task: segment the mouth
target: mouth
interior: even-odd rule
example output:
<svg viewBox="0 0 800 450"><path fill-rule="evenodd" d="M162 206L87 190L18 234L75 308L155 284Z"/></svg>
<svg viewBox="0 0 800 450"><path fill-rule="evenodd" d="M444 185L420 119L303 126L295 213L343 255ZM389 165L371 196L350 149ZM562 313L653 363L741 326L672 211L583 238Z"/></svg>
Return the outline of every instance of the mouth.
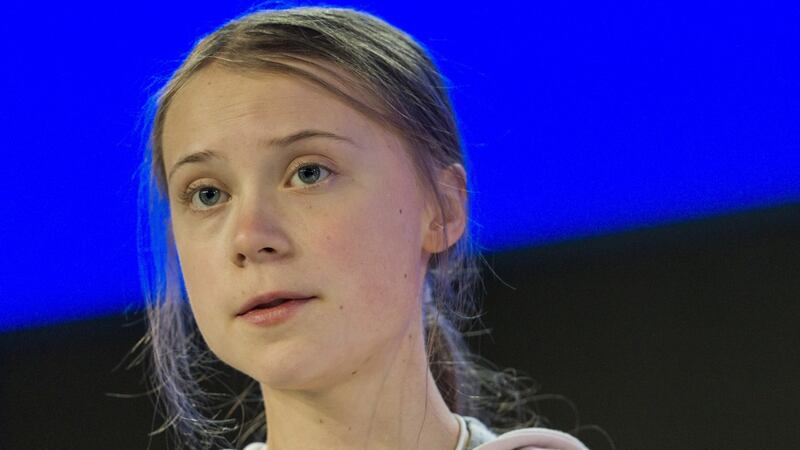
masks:
<svg viewBox="0 0 800 450"><path fill-rule="evenodd" d="M275 308L285 303L295 301L304 301L314 299L317 297L303 294L285 293L271 293L255 297L246 303L246 305L238 312L237 316L245 315L252 311Z"/></svg>
<svg viewBox="0 0 800 450"><path fill-rule="evenodd" d="M297 301L305 300L309 300L315 297L310 297L306 298L297 298L299 299L291 298L280 298L272 301L268 303L259 304L249 310L248 312L254 310L262 309L266 309L278 306L289 301L299 300Z"/></svg>
<svg viewBox="0 0 800 450"><path fill-rule="evenodd" d="M255 304L243 313L238 315L237 319L261 328L266 327L276 326L288 321L302 310L304 306L317 298L313 297L293 298L284 298L286 297L275 298L269 301Z"/></svg>

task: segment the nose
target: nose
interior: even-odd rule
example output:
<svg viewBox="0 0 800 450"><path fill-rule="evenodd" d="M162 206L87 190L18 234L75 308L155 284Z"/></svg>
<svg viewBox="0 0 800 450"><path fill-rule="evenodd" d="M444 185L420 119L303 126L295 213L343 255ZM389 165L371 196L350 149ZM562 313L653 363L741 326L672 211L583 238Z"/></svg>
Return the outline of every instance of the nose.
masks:
<svg viewBox="0 0 800 450"><path fill-rule="evenodd" d="M290 252L290 242L277 218L285 216L274 208L270 208L267 201L262 198L250 200L247 204L242 204L234 217L234 225L231 253L232 262L239 267L244 267L249 264L256 264L278 259L285 257Z"/></svg>

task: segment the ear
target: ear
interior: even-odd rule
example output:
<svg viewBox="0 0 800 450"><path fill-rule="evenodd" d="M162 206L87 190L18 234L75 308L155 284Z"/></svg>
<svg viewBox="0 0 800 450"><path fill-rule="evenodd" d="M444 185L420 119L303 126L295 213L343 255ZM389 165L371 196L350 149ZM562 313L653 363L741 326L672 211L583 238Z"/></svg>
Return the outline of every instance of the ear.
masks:
<svg viewBox="0 0 800 450"><path fill-rule="evenodd" d="M428 253L438 253L444 251L456 242L465 232L467 216L466 205L467 196L466 183L466 172L461 164L454 163L438 172L436 182L443 197L441 207L433 194L428 202L427 213L424 217L423 230L423 249Z"/></svg>

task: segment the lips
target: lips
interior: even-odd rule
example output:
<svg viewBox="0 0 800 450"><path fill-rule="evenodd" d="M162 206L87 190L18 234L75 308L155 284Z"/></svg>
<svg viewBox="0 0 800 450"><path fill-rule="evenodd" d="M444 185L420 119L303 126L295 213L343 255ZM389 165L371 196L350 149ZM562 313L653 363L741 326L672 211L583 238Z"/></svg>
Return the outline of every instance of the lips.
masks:
<svg viewBox="0 0 800 450"><path fill-rule="evenodd" d="M311 299L316 297L302 292L280 291L276 291L274 292L270 292L256 296L247 301L242 308L238 311L237 315L240 316L254 309L263 309L276 306L288 300L301 299Z"/></svg>

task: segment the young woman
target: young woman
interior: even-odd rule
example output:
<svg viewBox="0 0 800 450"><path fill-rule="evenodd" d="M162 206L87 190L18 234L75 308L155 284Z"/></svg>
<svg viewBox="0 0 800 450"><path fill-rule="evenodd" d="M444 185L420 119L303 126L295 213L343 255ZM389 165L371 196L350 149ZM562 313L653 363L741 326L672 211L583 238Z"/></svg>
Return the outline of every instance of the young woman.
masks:
<svg viewBox="0 0 800 450"><path fill-rule="evenodd" d="M148 299L148 345L153 361L153 381L168 418L167 425L188 449L232 445L222 437L238 429L237 447L247 444L247 450L354 449L498 450L524 448L585 449L577 439L563 432L525 426L539 424L515 414L525 403L505 400L524 397L506 375L475 363L458 330L475 312L471 287L477 276L476 255L467 235L468 189L459 134L444 82L427 53L411 37L377 18L355 10L330 8L295 8L254 12L232 21L201 40L157 95L141 193L149 218L141 247L144 286ZM232 410L256 405L259 414L233 427L216 398L202 387L217 359L249 377L253 383L227 401ZM497 436L503 422L519 429Z"/></svg>

